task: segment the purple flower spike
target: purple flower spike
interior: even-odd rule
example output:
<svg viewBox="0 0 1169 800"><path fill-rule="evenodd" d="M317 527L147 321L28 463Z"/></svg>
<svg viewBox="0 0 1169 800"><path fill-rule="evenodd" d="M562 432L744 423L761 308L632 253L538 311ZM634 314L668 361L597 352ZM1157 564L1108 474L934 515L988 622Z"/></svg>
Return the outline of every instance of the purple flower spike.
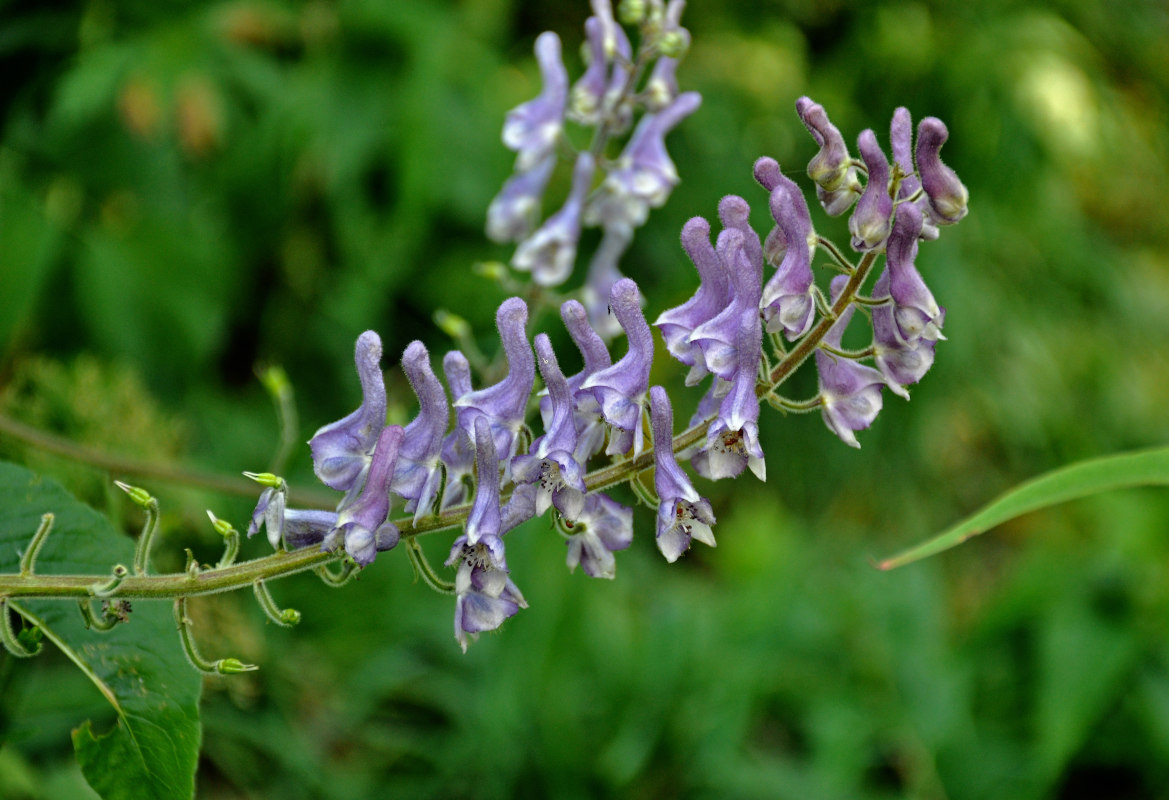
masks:
<svg viewBox="0 0 1169 800"><path fill-rule="evenodd" d="M548 337L542 333L535 338L537 361L551 400L552 419L544 435L533 442L531 454L514 457L512 464L512 475L516 484L535 484L537 491L535 502L535 515L541 515L553 504L566 519L575 520L582 511L586 489L581 466L574 457L578 439L574 415L575 409L571 390L559 367Z"/></svg>
<svg viewBox="0 0 1169 800"><path fill-rule="evenodd" d="M816 184L818 198L828 214L834 217L844 213L861 193L861 186L843 138L839 131L830 121L822 106L807 97L801 97L796 102L797 113L821 149L809 163L807 173Z"/></svg>
<svg viewBox="0 0 1169 800"><path fill-rule="evenodd" d="M850 446L860 448L854 432L868 428L882 408L881 386L885 383L882 374L875 369L819 349L815 353L823 417L828 427ZM840 316L823 339L824 344L840 349L844 332L856 308L850 305ZM847 276L841 275L832 280L831 293L834 302L847 282Z"/></svg>
<svg viewBox="0 0 1169 800"><path fill-rule="evenodd" d="M358 337L355 350L355 360L363 394L363 402L357 410L340 420L320 428L309 441L315 472L319 479L332 489L351 493L361 485L361 479L368 466L372 452L386 419L386 395L380 364L382 348L379 336L374 331L366 331ZM341 505L353 500L348 495Z"/></svg>
<svg viewBox="0 0 1169 800"><path fill-rule="evenodd" d="M584 224L608 228L620 227L630 230L644 224L650 209L662 206L679 180L676 168L666 149L664 136L701 105L701 96L695 92L687 92L680 95L662 111L644 116L601 187L585 207Z"/></svg>
<svg viewBox="0 0 1169 800"><path fill-rule="evenodd" d="M713 318L697 327L688 340L702 349L703 368L725 380L733 380L738 367L737 341L740 329L746 322L759 327L759 310L762 293L762 247L752 230L748 236L739 226L728 226L719 235L716 250L728 271L732 288L731 302ZM686 381L691 386L704 375L700 370L692 369ZM726 197L720 207L720 215L728 208ZM739 198L734 198L745 208L747 204ZM727 221L734 221L732 217L726 216Z"/></svg>
<svg viewBox="0 0 1169 800"><path fill-rule="evenodd" d="M428 352L422 342L414 341L406 349L402 358L402 367L420 403L419 415L405 428L405 436L390 489L406 500L405 511L414 511L416 523L432 509L442 476L439 460L445 432L449 422L450 414L446 396L442 386L430 367Z"/></svg>
<svg viewBox="0 0 1169 800"><path fill-rule="evenodd" d="M907 107L899 107L894 112L891 123L890 142L895 164L903 175L898 192L898 200L907 200L921 189L921 183L915 172L912 138L913 134L912 119ZM938 228L927 217L919 238L930 240L938 238ZM924 211L930 202L928 196L922 195L915 203Z"/></svg>
<svg viewBox="0 0 1169 800"><path fill-rule="evenodd" d="M649 391L655 462L655 489L660 499L656 538L658 548L669 562L673 562L690 547L691 541L695 539L712 547L717 546L711 528L715 521L709 501L699 496L688 477L677 463L672 449L673 413L667 394L661 386L654 386Z"/></svg>
<svg viewBox="0 0 1169 800"><path fill-rule="evenodd" d="M652 334L640 309L640 294L636 283L629 279L622 279L614 285L610 299L612 310L625 332L629 345L628 353L619 361L610 367L592 374L583 383L581 389L591 391L599 404L605 421L612 427L609 445L605 452L609 454L625 454L632 447L634 456L640 454L643 446L642 412L649 381L649 375L653 354Z"/></svg>
<svg viewBox="0 0 1169 800"><path fill-rule="evenodd" d="M929 199L929 214L931 221L938 225L955 224L967 214L969 193L954 171L945 165L940 158L940 150L948 137L948 130L942 121L933 117L927 117L919 122L916 153L916 163L922 186Z"/></svg>
<svg viewBox="0 0 1169 800"><path fill-rule="evenodd" d="M502 135L503 142L508 148L517 152L516 170L527 173L553 154L562 131L568 88L568 77L561 58L561 43L555 33L545 32L538 37L535 44L535 54L539 63L543 84L543 91L538 97L517 107L507 114Z"/></svg>
<svg viewBox="0 0 1169 800"><path fill-rule="evenodd" d="M541 200L556 163L557 157L553 153L527 171L515 174L505 182L500 192L488 206L486 232L488 237L494 242L520 241L531 234L538 220Z"/></svg>
<svg viewBox="0 0 1169 800"><path fill-rule="evenodd" d="M814 322L814 303L812 292L814 278L811 267L816 239L807 205L798 187L791 181L782 177L770 195L770 210L786 245L784 256L775 273L764 286L760 303L768 332L783 331L789 340L794 340L806 334Z"/></svg>
<svg viewBox="0 0 1169 800"><path fill-rule="evenodd" d="M572 187L563 207L553 215L533 234L519 245L511 261L512 266L518 270L532 272L534 283L543 286L556 286L568 278L572 271L580 235L582 206L591 184L595 167L593 156L585 151L578 156L574 170Z"/></svg>
<svg viewBox="0 0 1169 800"><path fill-rule="evenodd" d="M334 551L342 539L346 553L360 566L364 567L373 561L377 552L392 549L399 542L399 531L388 519L390 482L405 431L399 426L386 426L382 430L377 442L364 486L355 502L339 512L334 526L325 537L321 545L322 551Z"/></svg>
<svg viewBox="0 0 1169 800"><path fill-rule="evenodd" d="M860 253L878 249L883 246L889 234L893 209L893 200L889 193L890 168L885 153L881 150L873 130L867 129L858 137L858 147L868 171L868 183L849 221L849 229L852 234L851 246Z"/></svg>
<svg viewBox="0 0 1169 800"><path fill-rule="evenodd" d="M497 310L496 320L508 365L508 374L498 384L463 395L454 404L458 411L458 425L471 437L474 418L481 414L489 419L494 436L496 449L504 459L510 460L518 443L518 433L523 425L528 400L534 383L535 369L533 354L526 335L527 307L523 300L513 297L504 301Z"/></svg>
<svg viewBox="0 0 1169 800"><path fill-rule="evenodd" d="M441 510L465 502L469 497L467 482L472 474L474 465L474 448L468 432L457 426L444 438L441 449L441 460L446 470L446 485L440 503ZM460 351L450 351L444 356L443 369L452 397L455 401L472 393L471 368L466 358Z"/></svg>
<svg viewBox="0 0 1169 800"><path fill-rule="evenodd" d="M684 365L694 367L702 357L701 348L688 340L696 328L718 315L731 302L731 286L726 267L711 244L709 223L703 217L693 217L684 225L681 235L681 245L698 271L700 285L692 298L680 306L664 311L654 323L661 333L669 352Z"/></svg>
<svg viewBox="0 0 1169 800"><path fill-rule="evenodd" d="M745 319L738 333L736 344L738 363L730 389L722 399L717 417L708 428L705 445L692 457L692 465L701 476L714 480L738 476L747 467L762 481L766 480L765 458L758 439L759 402L755 393L761 350L762 331L759 324Z"/></svg>
<svg viewBox="0 0 1169 800"><path fill-rule="evenodd" d="M627 548L632 540L632 509L622 505L600 492L586 496L584 507L577 521L566 523L572 532L567 538L567 565L572 573L578 564L589 577L611 579L615 577L615 560L613 552Z"/></svg>
<svg viewBox="0 0 1169 800"><path fill-rule="evenodd" d="M939 307L914 265L918 249L918 239L922 224L922 215L915 205L903 204L898 209L893 233L890 237L887 253L887 267L889 275L889 292L894 302L894 318L898 332L907 344L915 345L921 340L934 341L945 338L941 333L945 311Z"/></svg>

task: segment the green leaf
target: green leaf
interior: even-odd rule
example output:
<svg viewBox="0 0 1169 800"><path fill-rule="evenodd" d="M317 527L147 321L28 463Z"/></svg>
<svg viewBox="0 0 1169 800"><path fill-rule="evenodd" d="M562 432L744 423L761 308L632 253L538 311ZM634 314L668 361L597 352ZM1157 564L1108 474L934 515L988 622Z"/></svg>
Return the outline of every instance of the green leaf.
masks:
<svg viewBox="0 0 1169 800"><path fill-rule="evenodd" d="M58 648L86 675L116 714L117 724L106 732L96 732L88 719L72 732L76 756L87 781L105 800L192 798L201 736L198 707L202 680L183 653L168 603L136 600L129 621L104 634L85 629L75 601L9 601L9 606L43 631L45 640ZM117 531L105 517L71 497L62 486L16 465L0 462L0 572L18 573L20 555L46 511L55 514L55 523L35 563L36 574L76 574L107 575L115 563L130 564L133 559L134 543ZM35 659L19 667L36 669Z"/></svg>
<svg viewBox="0 0 1169 800"><path fill-rule="evenodd" d="M1006 492L977 512L925 542L878 563L879 569L890 570L948 550L1002 523L1029 512L1072 500L1112 490L1151 485L1169 485L1169 448L1159 448L1135 453L1108 456L1074 463L1034 478Z"/></svg>

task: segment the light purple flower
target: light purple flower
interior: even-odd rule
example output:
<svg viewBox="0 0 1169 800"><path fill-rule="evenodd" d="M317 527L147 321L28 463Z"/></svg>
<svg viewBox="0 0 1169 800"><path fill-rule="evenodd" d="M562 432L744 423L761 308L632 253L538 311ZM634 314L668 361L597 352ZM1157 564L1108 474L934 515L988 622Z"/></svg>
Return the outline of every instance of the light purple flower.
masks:
<svg viewBox="0 0 1169 800"><path fill-rule="evenodd" d="M832 216L837 216L845 212L861 193L861 186L843 138L839 131L830 121L822 106L807 97L801 97L796 102L797 113L821 149L809 163L807 173L817 185L817 196L827 213Z"/></svg>
<svg viewBox="0 0 1169 800"><path fill-rule="evenodd" d="M306 510L289 508L285 510L282 522L282 536L286 550L293 550L312 545L319 545L328 533L335 527L338 516L337 512L321 510Z"/></svg>
<svg viewBox="0 0 1169 800"><path fill-rule="evenodd" d="M815 356L818 373L823 418L828 427L850 446L860 448L854 432L869 427L882 407L881 387L885 383L882 374L875 369L858 363L853 360L817 349ZM823 343L839 350L844 332L855 311L855 306L849 305L824 337ZM844 274L833 279L831 289L833 302L849 279Z"/></svg>
<svg viewBox="0 0 1169 800"><path fill-rule="evenodd" d="M600 406L603 417L612 429L607 454L624 454L632 448L635 456L641 452L643 445L642 410L649 381L649 375L653 354L652 334L640 309L640 294L633 280L622 279L614 285L610 299L610 304L627 337L629 348L627 354L618 362L607 368L591 374L582 385L581 389L591 391Z"/></svg>
<svg viewBox="0 0 1169 800"><path fill-rule="evenodd" d="M357 410L340 420L320 428L309 441L315 473L322 482L333 489L350 493L359 487L381 430L386 420L386 395L380 364L382 348L379 336L374 331L366 331L358 337L355 349L355 360L363 394L363 402ZM352 496L346 496L341 505L352 501Z"/></svg>
<svg viewBox="0 0 1169 800"><path fill-rule="evenodd" d="M933 341L946 338L941 334L945 311L939 307L914 264L918 249L918 239L922 226L922 214L915 205L905 203L898 206L893 231L889 239L886 259L889 278L889 292L894 304L894 319L898 333L907 345L916 345L920 340Z"/></svg>
<svg viewBox="0 0 1169 800"><path fill-rule="evenodd" d="M913 131L911 114L907 108L899 107L893 113L890 132L890 142L894 162L904 176L898 189L898 200L905 201L921 190L921 184L915 172L912 137ZM939 232L937 226L931 222L927 214L920 237L926 240L938 239ZM923 193L915 203L925 212L929 204L929 198Z"/></svg>
<svg viewBox="0 0 1169 800"><path fill-rule="evenodd" d="M965 216L968 210L969 192L954 172L940 160L940 149L948 138L948 130L942 121L933 117L926 117L919 123L915 159L922 187L929 199L929 215L932 222L938 225L955 224Z"/></svg>
<svg viewBox="0 0 1169 800"><path fill-rule="evenodd" d="M849 229L852 235L851 246L859 252L878 250L883 246L889 234L893 209L893 200L889 193L890 169L887 157L878 144L875 134L871 129L865 129L858 138L858 147L868 172L868 183L849 220Z"/></svg>
<svg viewBox="0 0 1169 800"><path fill-rule="evenodd" d="M339 511L334 526L325 537L321 545L322 551L335 551L343 540L345 552L359 565L364 567L373 561L377 552L392 549L399 542L399 530L388 519L390 482L404 434L401 426L385 426L380 433L364 485L355 502Z"/></svg>
<svg viewBox="0 0 1169 800"><path fill-rule="evenodd" d="M287 487L282 482L280 487L267 487L261 492L254 510L246 533L249 538L258 533L262 524L266 529L267 537L273 549L278 549L280 545L286 510Z"/></svg>
<svg viewBox="0 0 1169 800"><path fill-rule="evenodd" d="M603 1L594 5L595 16L587 18L585 26L588 60L586 71L573 87L568 117L583 125L599 125L607 115L610 129L616 132L625 130L633 114L628 101L615 108L627 82L627 65L631 62L632 48L623 28L613 19L611 7Z"/></svg>
<svg viewBox="0 0 1169 800"><path fill-rule="evenodd" d="M442 441L441 458L446 474L446 483L440 503L440 509L445 509L465 502L469 496L468 485L474 466L474 446L469 434L457 425ZM463 354L457 350L446 353L443 362L443 369L452 398L456 401L472 392L471 372L469 363Z"/></svg>
<svg viewBox="0 0 1169 800"><path fill-rule="evenodd" d="M496 321L508 365L508 374L499 382L489 387L468 393L457 399L454 404L457 410L458 424L470 437L474 418L481 414L486 416L492 428L496 449L506 460L515 455L519 432L523 426L528 400L531 394L535 377L534 357L526 336L527 307L522 299L514 297L504 301L497 310Z"/></svg>
<svg viewBox="0 0 1169 800"><path fill-rule="evenodd" d="M578 439L573 454L579 465L585 463L604 446L605 428L600 406L592 391L581 388L589 376L612 365L612 361L604 342L590 324L585 306L575 300L567 300L561 307L561 316L570 335L583 357L583 369L566 380L574 402L574 419ZM540 411L546 431L552 422L553 411L551 398L545 395L540 398Z"/></svg>
<svg viewBox="0 0 1169 800"><path fill-rule="evenodd" d="M444 436L451 417L445 391L430 366L428 353L422 342L414 341L406 348L401 361L403 369L420 403L419 414L406 428L390 489L406 500L405 510L414 512L415 524L433 508L443 473L439 463Z"/></svg>
<svg viewBox="0 0 1169 800"><path fill-rule="evenodd" d="M761 354L762 329L757 320L743 319L736 340L737 365L728 391L721 401L717 418L710 425L704 445L692 458L691 463L701 476L714 480L738 476L747 467L762 481L766 481L766 466L758 435L759 400L755 393Z"/></svg>
<svg viewBox="0 0 1169 800"><path fill-rule="evenodd" d="M935 341L920 338L914 345L907 343L898 330L894 317L895 305L891 302L872 308L874 362L890 390L909 400L909 392L903 387L919 382L932 365L935 357ZM889 298L889 273L887 268L878 279L873 288L873 299Z"/></svg>
<svg viewBox="0 0 1169 800"><path fill-rule="evenodd" d="M769 199L769 207L779 232L768 237L767 245L774 253L778 248L776 243L782 236L783 254L776 271L763 288L760 304L768 333L782 331L789 340L794 340L804 335L813 325L815 305L812 294L814 277L811 266L816 244L816 237L804 197L795 183L781 174L776 174L767 181L775 183ZM767 175L767 170L757 163L756 176Z"/></svg>
<svg viewBox="0 0 1169 800"><path fill-rule="evenodd" d="M580 235L582 207L591 185L594 171L594 159L590 153L584 152L577 157L571 190L562 208L554 214L534 233L519 244L511 262L514 268L521 271L530 271L536 284L543 286L557 286L568 278L572 271Z"/></svg>
<svg viewBox="0 0 1169 800"><path fill-rule="evenodd" d="M533 484L536 488L535 513L540 516L553 504L566 519L575 520L582 511L586 489L583 479L583 469L574 456L578 441L574 415L575 409L571 390L559 367L547 335L542 333L536 336L535 345L538 365L551 399L552 417L545 434L533 442L530 454L516 456L512 461L512 476L516 484Z"/></svg>
<svg viewBox="0 0 1169 800"><path fill-rule="evenodd" d="M710 242L710 225L703 217L692 217L684 226L681 233L681 245L698 271L699 287L693 296L680 306L662 312L653 325L659 329L668 350L682 364L693 367L701 363L700 373L706 372L701 346L689 339L696 328L715 317L730 304L732 295L729 275L726 266ZM697 381L687 381L691 385Z"/></svg>
<svg viewBox="0 0 1169 800"><path fill-rule="evenodd" d="M647 108L651 111L661 110L676 98L678 94L676 71L680 58L676 56L661 56L656 61L643 93ZM684 53L688 50L691 40L690 33L680 23L682 13L685 7L685 0L670 0L663 15L661 27L662 34L675 36L678 40L678 52Z"/></svg>
<svg viewBox="0 0 1169 800"><path fill-rule="evenodd" d="M665 136L686 117L695 111L701 103L701 97L696 91L680 94L668 107L657 113L647 114L642 118L629 141L600 188L585 206L584 224L609 228L613 227L636 228L645 222L649 209L662 206L679 180L676 168L665 147Z"/></svg>
<svg viewBox="0 0 1169 800"><path fill-rule="evenodd" d="M655 490L659 498L656 540L659 549L668 561L672 563L689 548L693 538L712 547L717 546L711 528L715 521L709 501L698 495L691 482L676 461L672 447L673 425L673 413L667 394L661 386L654 386L649 391L655 462Z"/></svg>
<svg viewBox="0 0 1169 800"><path fill-rule="evenodd" d="M532 233L538 221L542 198L557 161L556 154L551 154L529 170L515 174L505 182L500 192L488 206L486 232L488 237L494 242L521 241Z"/></svg>
<svg viewBox="0 0 1169 800"><path fill-rule="evenodd" d="M562 131L568 90L568 76L561 59L561 46L559 38L553 32L544 32L535 41L535 51L543 81L543 91L538 97L515 108L507 114L502 134L503 144L517 153L516 168L518 172L528 172L554 153Z"/></svg>
<svg viewBox="0 0 1169 800"><path fill-rule="evenodd" d="M609 310L608 299L615 283L625 277L618 267L618 262L632 241L633 231L626 226L607 227L589 265L585 284L581 289L581 299L588 313L589 320L593 328L603 341L610 341L622 332L620 326Z"/></svg>
<svg viewBox="0 0 1169 800"><path fill-rule="evenodd" d="M465 529L469 545L485 543L491 552L498 556L498 566L505 567L501 538L503 532L500 502L499 459L489 421L483 414L476 414L470 426L474 434L477 480L474 500L465 524Z"/></svg>
<svg viewBox="0 0 1169 800"><path fill-rule="evenodd" d="M632 509L618 503L602 493L594 493L587 496L581 513L575 522L566 521L565 525L571 532L566 539L567 551L566 563L571 573L579 565L589 577L611 579L615 577L615 560L613 552L627 548L632 540Z"/></svg>

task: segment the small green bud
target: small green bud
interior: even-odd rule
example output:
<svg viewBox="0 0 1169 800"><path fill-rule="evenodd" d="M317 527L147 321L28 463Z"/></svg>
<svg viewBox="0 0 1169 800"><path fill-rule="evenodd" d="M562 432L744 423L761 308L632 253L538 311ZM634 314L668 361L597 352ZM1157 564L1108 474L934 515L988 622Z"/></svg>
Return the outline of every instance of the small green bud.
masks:
<svg viewBox="0 0 1169 800"><path fill-rule="evenodd" d="M139 487L132 486L121 481L114 481L115 485L127 494L135 504L142 508L146 508L157 501L150 494L143 489Z"/></svg>
<svg viewBox="0 0 1169 800"><path fill-rule="evenodd" d="M297 609L289 608L283 610L280 614L280 618L282 622L288 625L298 625L302 618L301 614Z"/></svg>
<svg viewBox="0 0 1169 800"><path fill-rule="evenodd" d="M257 374L262 384L270 394L276 397L280 397L291 391L291 384L287 374L281 366L273 365L257 369Z"/></svg>
<svg viewBox="0 0 1169 800"><path fill-rule="evenodd" d="M285 487L285 483L283 478L267 472L261 473L246 472L241 473L246 477L264 486L279 490Z"/></svg>
<svg viewBox="0 0 1169 800"><path fill-rule="evenodd" d="M645 19L646 11L646 5L645 0L621 0L618 7L617 14L619 21L624 24L631 25L638 25Z"/></svg>
<svg viewBox="0 0 1169 800"><path fill-rule="evenodd" d="M257 665L246 664L235 658L224 658L214 663L215 672L222 674L237 674L259 670Z"/></svg>
<svg viewBox="0 0 1169 800"><path fill-rule="evenodd" d="M439 309L434 314L435 324L446 334L457 341L471 336L471 327L465 319L444 309Z"/></svg>
<svg viewBox="0 0 1169 800"><path fill-rule="evenodd" d="M207 514L214 528L218 534L225 538L233 534L239 534L230 523L217 517L212 511L207 510Z"/></svg>
<svg viewBox="0 0 1169 800"><path fill-rule="evenodd" d="M658 52L663 56L677 59L685 55L687 48L687 44L686 37L677 31L671 31L662 34L658 41L657 46Z"/></svg>

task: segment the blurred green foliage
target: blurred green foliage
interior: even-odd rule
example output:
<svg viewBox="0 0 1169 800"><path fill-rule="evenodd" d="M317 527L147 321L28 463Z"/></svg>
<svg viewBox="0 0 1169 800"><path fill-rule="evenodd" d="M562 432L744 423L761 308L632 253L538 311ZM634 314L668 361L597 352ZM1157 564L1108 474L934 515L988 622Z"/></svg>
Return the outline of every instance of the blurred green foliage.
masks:
<svg viewBox="0 0 1169 800"><path fill-rule="evenodd" d="M650 316L691 294L695 278L676 241L682 223L732 192L748 198L764 231L767 207L749 168L764 153L798 174L815 149L792 109L801 93L821 101L848 139L870 125L884 142L895 106L946 120L952 135L943 155L971 190L971 216L923 248L918 262L948 318L937 364L908 405L892 397L858 453L839 444L814 417L762 417L770 481L710 484L720 546L668 569L653 549L647 512L612 585L565 574L561 541L540 521L509 537L509 563L532 607L461 655L451 639L451 602L412 584L406 560L393 553L336 593L305 577L273 586L279 602L305 612L298 630L275 630L244 593L192 603L207 650L262 664L261 673L208 682L199 797L418 797L1169 798L1169 502L1159 490L1125 492L1026 517L952 554L885 575L865 562L926 536L1019 480L1072 459L1169 441L1169 233L1163 198L1169 195L1169 11L1163 2L694 2L684 18L695 39L679 79L704 94L704 108L669 138L683 183L642 232L622 266L644 287ZM483 213L512 163L498 139L503 112L539 91L530 43L541 29L557 30L575 59L586 3L412 0L175 2L0 2L0 373L6 413L112 451L228 473L263 468L278 442L277 423L253 370L259 360L284 364L298 393L304 437L357 405L351 343L364 328L379 330L391 355L419 337L437 354L448 346L429 318L441 306L468 317L488 351L500 289L469 272L473 262L510 255L482 238ZM67 742L79 708L97 705L63 661L42 656L35 669L0 661L0 797L81 797ZM167 531L159 550L216 557L203 507L242 522L249 503L159 484ZM93 476L39 456L35 465L93 499ZM411 416L409 387L395 367L386 375L401 418ZM288 470L293 484L311 484L306 447ZM654 380L676 383L682 370L662 359ZM120 500L100 499L117 518L138 519ZM440 561L450 538L438 535L424 545ZM811 376L799 375L793 395L813 392ZM822 233L844 229L813 210ZM561 330L551 314L534 329Z"/></svg>

